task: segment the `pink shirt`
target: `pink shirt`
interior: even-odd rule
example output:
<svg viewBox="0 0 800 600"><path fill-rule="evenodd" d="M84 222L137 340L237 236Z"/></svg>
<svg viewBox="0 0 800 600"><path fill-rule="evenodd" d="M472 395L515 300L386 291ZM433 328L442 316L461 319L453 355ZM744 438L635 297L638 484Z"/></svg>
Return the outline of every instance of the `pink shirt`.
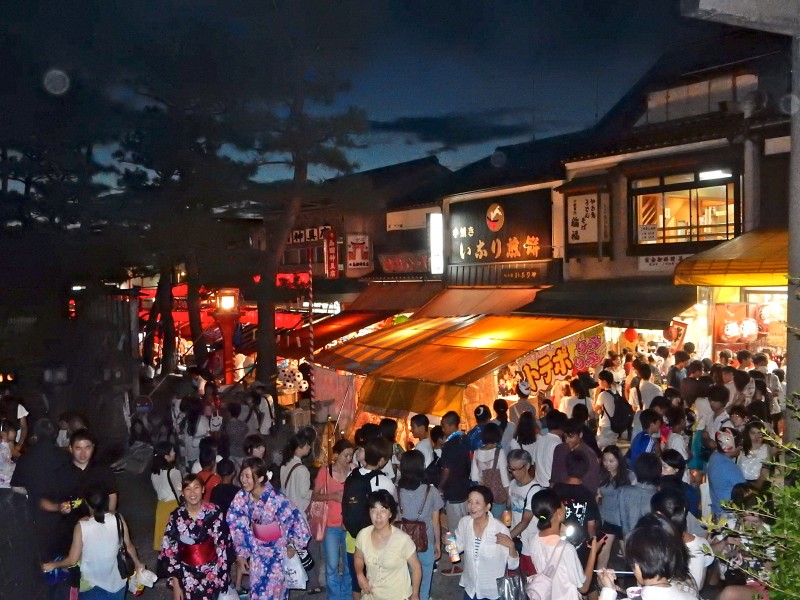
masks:
<svg viewBox="0 0 800 600"><path fill-rule="evenodd" d="M328 468L320 468L317 474L315 481L314 489L321 493L329 493L342 492L344 488L344 483L338 481L330 475ZM327 500L328 510L326 524L327 527L340 527L342 524L342 507L340 501Z"/></svg>

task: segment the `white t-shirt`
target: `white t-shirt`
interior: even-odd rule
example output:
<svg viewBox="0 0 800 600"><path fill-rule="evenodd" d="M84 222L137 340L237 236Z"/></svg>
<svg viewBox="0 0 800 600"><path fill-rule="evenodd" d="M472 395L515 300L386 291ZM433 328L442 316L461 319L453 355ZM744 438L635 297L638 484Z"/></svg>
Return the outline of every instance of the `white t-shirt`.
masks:
<svg viewBox="0 0 800 600"><path fill-rule="evenodd" d="M693 540L685 544L689 552L689 570L697 585L698 589L702 589L705 579L706 569L714 562L714 556L712 548L706 539L702 537L696 536Z"/></svg>
<svg viewBox="0 0 800 600"><path fill-rule="evenodd" d="M695 430L700 431L706 429L707 425L713 418L713 412L707 397L700 397L695 400L693 407L696 417Z"/></svg>
<svg viewBox="0 0 800 600"><path fill-rule="evenodd" d="M499 448L486 449L482 448L474 452L471 464L471 471L470 478L474 481L484 484L482 475L484 471L494 466L495 455L497 458L497 463L496 468L500 471L501 482L504 488L508 488L510 483L509 478L507 462L505 452Z"/></svg>
<svg viewBox="0 0 800 600"><path fill-rule="evenodd" d="M532 500L534 495L543 488L533 480L527 484L523 485L519 485L514 479L509 486L509 503L512 521L511 530L519 525L522 519L524 510L532 511ZM527 547L527 539L524 533L527 529L520 534L522 542L522 553L526 555L530 555L530 551Z"/></svg>
<svg viewBox="0 0 800 600"><path fill-rule="evenodd" d="M20 403L18 403L17 414L17 420L19 421L29 415L29 411ZM15 441L18 443L20 442L22 432L20 427L16 433Z"/></svg>
<svg viewBox="0 0 800 600"><path fill-rule="evenodd" d="M589 398L580 398L573 396L562 403L563 408L559 410L565 413L568 417L572 417L572 413L574 406L581 404L585 405L588 409L589 417L591 418L593 414L592 400Z"/></svg>
<svg viewBox="0 0 800 600"><path fill-rule="evenodd" d="M551 433L547 433L537 439L532 448L532 458L535 469L535 481L542 487L549 487L552 471L553 456L556 447L562 442L560 437Z"/></svg>
<svg viewBox="0 0 800 600"><path fill-rule="evenodd" d="M424 438L417 443L414 449L418 450L423 454L424 460L424 465L426 468L432 463L434 458L433 449L430 438Z"/></svg>
<svg viewBox="0 0 800 600"><path fill-rule="evenodd" d="M716 440L716 434L724 427L734 427L726 410L721 413L717 416L712 416L711 420L707 423L706 430L711 440Z"/></svg>
<svg viewBox="0 0 800 600"><path fill-rule="evenodd" d="M561 542L559 536L553 535L542 538L537 528L531 526L524 532L523 539L527 537L532 561L538 573L544 572L551 557L558 547L559 542L564 545L561 557L556 567L553 579L552 597L561 600L580 600L582 597L578 590L583 586L585 579L584 570L573 545L568 542Z"/></svg>

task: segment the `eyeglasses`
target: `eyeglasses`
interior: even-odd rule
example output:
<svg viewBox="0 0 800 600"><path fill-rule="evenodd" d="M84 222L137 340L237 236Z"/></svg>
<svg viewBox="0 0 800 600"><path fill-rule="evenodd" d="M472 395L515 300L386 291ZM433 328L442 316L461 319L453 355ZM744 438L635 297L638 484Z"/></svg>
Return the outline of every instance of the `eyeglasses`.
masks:
<svg viewBox="0 0 800 600"><path fill-rule="evenodd" d="M513 473L520 470L527 469L529 468L529 465L523 465L523 466L515 468L509 466L507 470L508 470L509 473Z"/></svg>

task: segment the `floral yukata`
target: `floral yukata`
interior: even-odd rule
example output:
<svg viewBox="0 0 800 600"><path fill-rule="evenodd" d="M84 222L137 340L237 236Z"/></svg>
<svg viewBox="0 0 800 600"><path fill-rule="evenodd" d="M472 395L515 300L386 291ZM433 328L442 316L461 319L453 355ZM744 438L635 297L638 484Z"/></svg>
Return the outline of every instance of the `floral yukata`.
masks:
<svg viewBox="0 0 800 600"><path fill-rule="evenodd" d="M253 500L250 494L243 490L237 493L226 515L238 557L250 560L250 600L287 599L289 594L285 584L283 569L287 546L291 545L297 548L305 548L310 540L310 532L304 516L293 503L267 483L264 491L258 501ZM280 537L272 542L262 542L255 538L252 523L267 524L278 523L280 530Z"/></svg>
<svg viewBox="0 0 800 600"><path fill-rule="evenodd" d="M159 558L159 570L168 577L176 577L180 581L186 600L215 600L220 591L227 589L230 581L229 565L234 559L232 542L229 529L223 514L217 506L204 501L197 518L193 520L185 506L180 506L171 513L165 531ZM207 549L213 542L213 549L207 550L210 561L193 567L192 563L202 562L196 557L204 555L196 550L204 544Z"/></svg>

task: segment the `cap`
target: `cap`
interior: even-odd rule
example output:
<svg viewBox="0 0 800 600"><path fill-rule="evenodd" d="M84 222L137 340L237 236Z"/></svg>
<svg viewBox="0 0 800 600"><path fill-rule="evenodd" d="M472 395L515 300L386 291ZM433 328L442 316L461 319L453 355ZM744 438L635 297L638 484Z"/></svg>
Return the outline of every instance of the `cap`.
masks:
<svg viewBox="0 0 800 600"><path fill-rule="evenodd" d="M522 380L517 384L518 393L524 396L529 396L531 392L531 386L528 381Z"/></svg>

